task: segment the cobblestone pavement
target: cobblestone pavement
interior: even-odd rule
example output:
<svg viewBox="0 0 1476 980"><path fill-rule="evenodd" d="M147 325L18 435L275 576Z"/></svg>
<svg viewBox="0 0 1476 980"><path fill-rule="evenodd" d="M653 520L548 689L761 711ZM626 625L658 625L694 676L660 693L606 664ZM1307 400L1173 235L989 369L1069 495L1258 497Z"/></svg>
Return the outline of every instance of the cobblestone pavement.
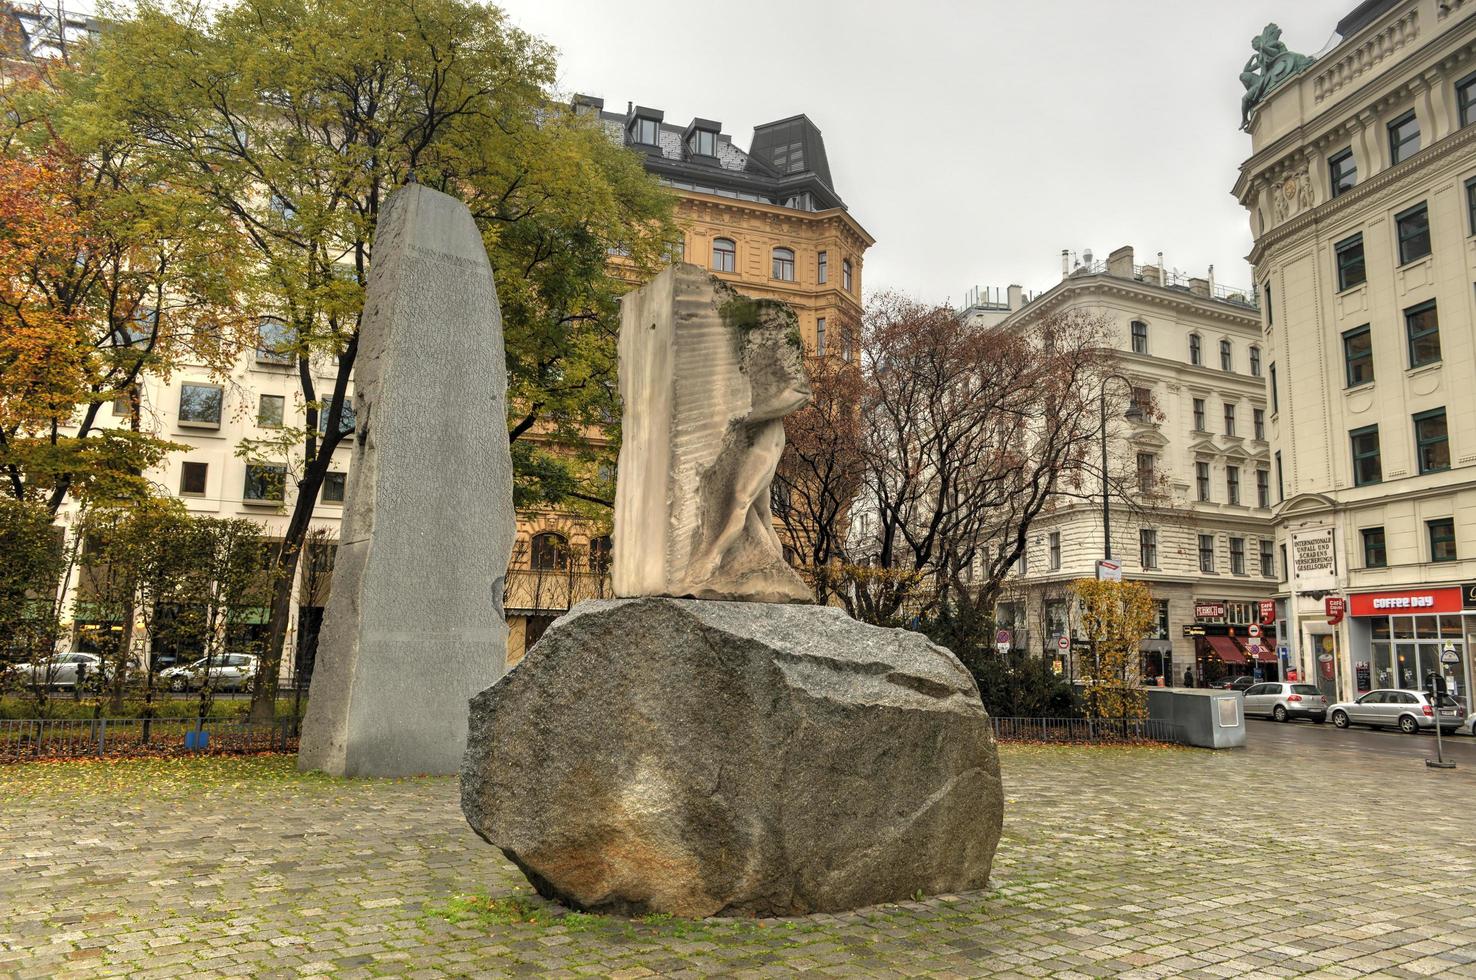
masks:
<svg viewBox="0 0 1476 980"><path fill-rule="evenodd" d="M1169 749L1005 748L1006 826L991 891L793 921L693 923L660 918L632 921L563 914L533 897L513 868L465 827L450 778L371 783L299 776L283 758L0 766L0 975L19 976L613 976L1110 976L1476 976L1476 771L1427 772L1425 740L1410 739L1408 755L1349 756L1270 738L1248 751L1214 753Z"/></svg>

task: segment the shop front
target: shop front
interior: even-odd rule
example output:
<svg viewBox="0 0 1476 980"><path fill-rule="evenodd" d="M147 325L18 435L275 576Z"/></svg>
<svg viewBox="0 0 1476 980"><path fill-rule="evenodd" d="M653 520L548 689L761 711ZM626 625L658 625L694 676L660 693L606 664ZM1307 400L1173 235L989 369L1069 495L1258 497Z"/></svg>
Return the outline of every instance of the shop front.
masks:
<svg viewBox="0 0 1476 980"><path fill-rule="evenodd" d="M1472 651L1476 644L1476 582L1460 586L1352 594L1349 599L1352 687L1359 694L1378 688L1424 689L1432 675L1444 678L1447 689L1468 711L1476 668Z"/></svg>
<svg viewBox="0 0 1476 980"><path fill-rule="evenodd" d="M1228 600L1224 601L1200 601L1195 603L1195 622L1184 626L1184 636L1193 641L1195 653L1194 675L1199 686L1212 686L1227 683L1237 677L1248 676L1258 680L1282 680L1282 665L1278 658L1275 624L1260 624L1259 602L1251 600Z"/></svg>

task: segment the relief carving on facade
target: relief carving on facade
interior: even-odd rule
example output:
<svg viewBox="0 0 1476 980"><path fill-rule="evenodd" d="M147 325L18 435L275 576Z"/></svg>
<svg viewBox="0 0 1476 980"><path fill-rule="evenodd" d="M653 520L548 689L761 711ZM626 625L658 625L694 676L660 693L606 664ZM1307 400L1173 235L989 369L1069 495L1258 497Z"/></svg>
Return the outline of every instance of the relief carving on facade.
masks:
<svg viewBox="0 0 1476 980"><path fill-rule="evenodd" d="M1305 168L1288 175L1272 188L1272 193L1276 220L1279 224L1311 208L1314 203L1314 192L1309 169Z"/></svg>

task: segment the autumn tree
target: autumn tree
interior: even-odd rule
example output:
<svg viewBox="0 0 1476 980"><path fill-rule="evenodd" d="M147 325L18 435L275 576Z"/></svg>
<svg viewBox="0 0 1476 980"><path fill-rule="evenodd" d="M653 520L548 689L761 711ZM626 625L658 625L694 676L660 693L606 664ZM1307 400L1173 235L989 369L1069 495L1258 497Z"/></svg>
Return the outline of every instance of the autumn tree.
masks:
<svg viewBox="0 0 1476 980"><path fill-rule="evenodd" d="M151 156L170 169L177 184L243 238L248 293L271 328L261 341L294 361L307 425L292 432L297 494L275 563L270 636L253 699L253 718L265 722L272 714L296 568L314 506L334 451L352 430L350 382L376 221L387 195L412 179L465 200L482 229L498 281L509 372L509 423L520 500L557 499L579 492L581 431L614 417L616 300L624 285L610 270L609 257L618 253L637 277L655 269L675 237L670 196L646 175L639 159L608 140L595 121L562 109L550 96L556 70L551 48L511 26L498 8L460 0L365 5L351 0L245 0L223 6L141 4L133 15L105 32L89 65L101 81L80 113L145 139ZM524 440L538 426L551 452ZM558 448L577 447L567 463Z"/></svg>
<svg viewBox="0 0 1476 980"><path fill-rule="evenodd" d="M1146 693L1142 688L1139 669L1139 645L1152 628L1157 616L1151 590L1144 583L1079 579L1071 583L1070 590L1076 602L1080 634L1091 646L1091 653L1083 657L1079 675L1086 682L1082 694L1087 717L1124 720L1143 718L1146 713Z"/></svg>
<svg viewBox="0 0 1476 980"><path fill-rule="evenodd" d="M16 663L41 663L54 651L61 629L60 586L64 573L69 570L70 556L61 529L54 524L51 513L40 503L0 498L0 585L0 676Z"/></svg>

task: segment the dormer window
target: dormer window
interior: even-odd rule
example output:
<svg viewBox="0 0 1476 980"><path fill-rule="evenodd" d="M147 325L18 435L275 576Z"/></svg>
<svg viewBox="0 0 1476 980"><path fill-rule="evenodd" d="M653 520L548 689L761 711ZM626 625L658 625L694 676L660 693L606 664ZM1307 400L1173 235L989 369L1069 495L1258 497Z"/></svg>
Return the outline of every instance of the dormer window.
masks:
<svg viewBox="0 0 1476 980"><path fill-rule="evenodd" d="M709 130L701 129L695 129L691 134L688 141L689 152L694 155L707 156L717 156L717 134Z"/></svg>
<svg viewBox="0 0 1476 980"><path fill-rule="evenodd" d="M633 143L652 146L659 145L659 121L651 118L637 116L632 120L630 128L630 136Z"/></svg>

